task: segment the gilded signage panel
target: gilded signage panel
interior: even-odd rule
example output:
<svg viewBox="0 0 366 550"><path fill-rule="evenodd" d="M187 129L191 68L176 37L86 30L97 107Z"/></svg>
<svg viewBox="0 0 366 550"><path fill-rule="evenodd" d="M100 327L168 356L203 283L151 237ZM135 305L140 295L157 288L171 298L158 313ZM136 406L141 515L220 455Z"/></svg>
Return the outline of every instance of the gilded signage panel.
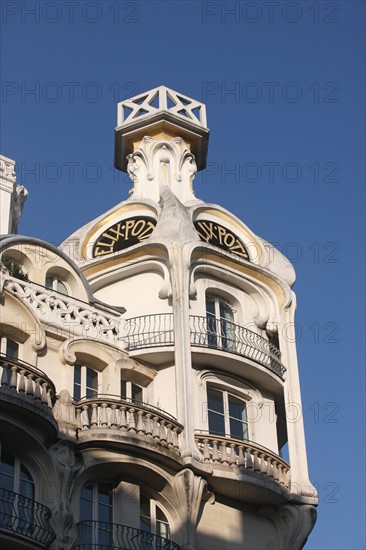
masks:
<svg viewBox="0 0 366 550"><path fill-rule="evenodd" d="M142 242L150 236L156 225L156 221L154 218L137 216L125 219L113 225L101 234L95 244L93 250L93 257L98 257L117 252L124 249Z"/></svg>
<svg viewBox="0 0 366 550"><path fill-rule="evenodd" d="M202 241L203 241L221 248L238 256L249 261L249 256L246 248L239 238L231 231L215 222L204 220L199 220L194 222L194 225Z"/></svg>

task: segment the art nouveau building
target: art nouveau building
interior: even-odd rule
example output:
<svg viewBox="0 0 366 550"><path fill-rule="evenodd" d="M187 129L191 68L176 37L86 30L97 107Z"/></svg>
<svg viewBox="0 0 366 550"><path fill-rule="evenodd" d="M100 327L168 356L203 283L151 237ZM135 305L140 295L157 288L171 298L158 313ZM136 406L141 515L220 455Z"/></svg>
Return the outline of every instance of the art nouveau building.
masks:
<svg viewBox="0 0 366 550"><path fill-rule="evenodd" d="M196 172L205 168L208 139L204 105L162 86L119 104L115 146L115 167L129 172L133 185L129 198L75 232L58 249L43 241L17 234L17 224L26 192L15 180L13 160L1 157L1 340L0 547L9 550L31 549L76 550L182 549L211 550L299 550L315 523L317 495L308 478L297 361L293 325L296 302L292 287L296 276L290 262L223 207L197 200L191 186ZM281 454L287 442L289 463Z"/></svg>

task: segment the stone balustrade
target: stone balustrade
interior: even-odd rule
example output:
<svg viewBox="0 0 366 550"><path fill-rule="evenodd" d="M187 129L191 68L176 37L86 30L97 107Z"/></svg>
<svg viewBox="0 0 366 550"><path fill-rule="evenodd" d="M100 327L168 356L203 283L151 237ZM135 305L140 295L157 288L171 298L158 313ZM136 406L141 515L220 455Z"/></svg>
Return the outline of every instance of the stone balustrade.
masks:
<svg viewBox="0 0 366 550"><path fill-rule="evenodd" d="M55 387L52 381L39 369L22 361L4 356L0 356L0 364L2 368L1 385L0 390L9 390L15 393L22 395L39 403L52 410L52 406L55 393Z"/></svg>
<svg viewBox="0 0 366 550"><path fill-rule="evenodd" d="M31 308L43 322L59 327L64 326L67 331L72 331L75 336L81 336L101 340L99 339L117 342L120 334L120 318L116 315L111 314L95 306L38 285L34 283L24 281L11 277L7 277L4 288L20 298L31 307Z"/></svg>
<svg viewBox="0 0 366 550"><path fill-rule="evenodd" d="M99 396L97 397L85 398L79 401L76 405L76 420L79 432L91 431L97 428L111 430L116 430L127 435L137 434L142 435L158 444L171 449L179 450L179 434L183 431L183 426L178 423L175 418L157 408L147 404L133 401L128 399L122 399L115 396Z"/></svg>
<svg viewBox="0 0 366 550"><path fill-rule="evenodd" d="M246 470L258 473L272 479L287 489L289 488L290 482L290 465L280 457L268 449L250 441L242 441L226 437L216 436L201 432L195 434L196 445L201 452L205 463L209 463L226 466L232 468Z"/></svg>

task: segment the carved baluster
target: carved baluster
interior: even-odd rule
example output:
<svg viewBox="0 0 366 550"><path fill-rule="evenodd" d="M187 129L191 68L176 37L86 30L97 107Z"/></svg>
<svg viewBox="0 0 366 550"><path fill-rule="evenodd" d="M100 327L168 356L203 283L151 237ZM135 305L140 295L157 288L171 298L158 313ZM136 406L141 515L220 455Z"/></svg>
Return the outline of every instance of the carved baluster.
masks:
<svg viewBox="0 0 366 550"><path fill-rule="evenodd" d="M94 428L98 427L98 406L96 403L92 403L91 406L92 411L91 416L90 428Z"/></svg>
<svg viewBox="0 0 366 550"><path fill-rule="evenodd" d="M136 432L135 415L135 409L131 407L128 412L128 430L134 432L134 433Z"/></svg>
<svg viewBox="0 0 366 550"><path fill-rule="evenodd" d="M221 463L228 463L228 459L226 441L224 440L220 442L221 444Z"/></svg>
<svg viewBox="0 0 366 550"><path fill-rule="evenodd" d="M260 470L260 466L258 456L258 452L256 449L253 453L254 457L254 470L255 472L259 472Z"/></svg>
<svg viewBox="0 0 366 550"><path fill-rule="evenodd" d="M230 465L232 466L237 464L236 446L234 443L231 443L230 446Z"/></svg>
<svg viewBox="0 0 366 550"><path fill-rule="evenodd" d="M265 455L262 451L260 454L260 473L265 476L266 472Z"/></svg>
<svg viewBox="0 0 366 550"><path fill-rule="evenodd" d="M213 463L217 463L221 462L219 460L218 445L218 441L215 439L214 438L212 442L213 444L212 459Z"/></svg>
<svg viewBox="0 0 366 550"><path fill-rule="evenodd" d="M35 383L34 399L40 401L41 399L41 388L40 384L41 380L40 378L36 378Z"/></svg>
<svg viewBox="0 0 366 550"><path fill-rule="evenodd" d="M203 441L203 452L201 451L203 455L203 458L204 462L210 462L209 442L210 441L206 438L204 438ZM197 447L199 443L199 440L196 441Z"/></svg>
<svg viewBox="0 0 366 550"><path fill-rule="evenodd" d="M166 444L167 439L166 428L165 426L166 422L165 420L161 420L160 423L160 439L161 443Z"/></svg>
<svg viewBox="0 0 366 550"><path fill-rule="evenodd" d="M52 403L51 392L52 394L51 388L48 388L47 393L47 404L50 409L52 409Z"/></svg>
<svg viewBox="0 0 366 550"><path fill-rule="evenodd" d="M82 430L86 430L89 429L89 407L88 405L84 405L82 406L81 421L81 428Z"/></svg>
<svg viewBox="0 0 366 550"><path fill-rule="evenodd" d="M107 410L108 405L107 403L103 403L101 404L100 413L100 426L105 427L108 425Z"/></svg>
<svg viewBox="0 0 366 550"><path fill-rule="evenodd" d="M81 419L81 410L78 406L76 409L76 425L78 430L80 430L82 428Z"/></svg>
<svg viewBox="0 0 366 550"><path fill-rule="evenodd" d="M141 410L139 410L137 414L137 433L141 433L144 434L145 432L143 418L143 411Z"/></svg>
<svg viewBox="0 0 366 550"><path fill-rule="evenodd" d="M246 468L249 470L253 470L253 463L251 453L251 449L252 448L248 447L246 449Z"/></svg>
<svg viewBox="0 0 366 550"><path fill-rule="evenodd" d="M172 441L172 424L170 423L168 423L166 427L167 435L167 445L168 447L172 447L173 446Z"/></svg>
<svg viewBox="0 0 366 550"><path fill-rule="evenodd" d="M152 435L152 430L151 413L146 413L145 418L145 435Z"/></svg>
<svg viewBox="0 0 366 550"><path fill-rule="evenodd" d="M286 466L285 471L285 486L288 490L290 486L290 471Z"/></svg>
<svg viewBox="0 0 366 550"><path fill-rule="evenodd" d="M33 376L32 374L28 374L27 377L27 384L26 393L28 397L30 396L32 397L34 392L33 385Z"/></svg>
<svg viewBox="0 0 366 550"><path fill-rule="evenodd" d="M279 463L279 480L280 484L284 486L284 469L283 465Z"/></svg>
<svg viewBox="0 0 366 550"><path fill-rule="evenodd" d="M117 428L117 416L116 411L117 405L113 404L111 406L111 413L110 424L111 428Z"/></svg>
<svg viewBox="0 0 366 550"><path fill-rule="evenodd" d="M239 449L238 464L240 466L245 466L245 462L243 450L243 445L239 445Z"/></svg>
<svg viewBox="0 0 366 550"><path fill-rule="evenodd" d="M18 392L24 394L25 392L26 387L25 380L25 371L23 368L19 373L19 379Z"/></svg>
<svg viewBox="0 0 366 550"><path fill-rule="evenodd" d="M121 407L120 405L120 416L119 425L119 429L126 430L127 426L126 413L126 408L123 404Z"/></svg>
<svg viewBox="0 0 366 550"><path fill-rule="evenodd" d="M2 371L1 386L8 387L9 385L9 367L8 363L3 363L2 368L3 369Z"/></svg>
<svg viewBox="0 0 366 550"><path fill-rule="evenodd" d="M176 427L174 427L173 432L173 446L175 449L179 449L179 437L178 428Z"/></svg>
<svg viewBox="0 0 366 550"><path fill-rule="evenodd" d="M273 478L273 473L272 460L270 456L267 456L267 476Z"/></svg>
<svg viewBox="0 0 366 550"><path fill-rule="evenodd" d="M155 416L153 418L153 437L155 440L159 440L160 438L160 428L158 422L158 418L159 417Z"/></svg>
<svg viewBox="0 0 366 550"><path fill-rule="evenodd" d="M42 385L41 400L42 404L49 406L48 405L48 399L47 395L48 391L48 384L45 382L43 382Z"/></svg>
<svg viewBox="0 0 366 550"><path fill-rule="evenodd" d="M276 460L274 460L273 465L273 476L274 480L278 482L279 480L278 463Z"/></svg>
<svg viewBox="0 0 366 550"><path fill-rule="evenodd" d="M11 370L10 389L12 389L16 390L17 388L17 367L12 365Z"/></svg>

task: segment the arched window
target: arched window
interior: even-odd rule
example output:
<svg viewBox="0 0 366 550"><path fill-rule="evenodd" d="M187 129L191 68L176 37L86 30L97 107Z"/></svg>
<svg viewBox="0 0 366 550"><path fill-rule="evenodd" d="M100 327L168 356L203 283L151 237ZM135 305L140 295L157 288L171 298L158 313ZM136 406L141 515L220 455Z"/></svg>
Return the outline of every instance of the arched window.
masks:
<svg viewBox="0 0 366 550"><path fill-rule="evenodd" d="M11 529L11 530L26 534L32 527L34 511L34 481L29 471L23 463L14 455L0 447L0 501L1 507L0 524Z"/></svg>
<svg viewBox="0 0 366 550"><path fill-rule="evenodd" d="M156 502L142 494L140 496L140 526L141 530L146 531L155 535L169 539L170 537L170 530L169 523L165 514Z"/></svg>
<svg viewBox="0 0 366 550"><path fill-rule="evenodd" d="M208 346L227 350L231 350L235 349L235 336L234 313L233 308L225 300L218 296L206 293L206 312L207 330Z"/></svg>
<svg viewBox="0 0 366 550"><path fill-rule="evenodd" d="M48 289L53 290L65 295L68 295L68 291L66 286L63 281L59 278L55 276L51 276L47 275L45 279L45 287Z"/></svg>
<svg viewBox="0 0 366 550"><path fill-rule="evenodd" d="M209 433L213 435L226 436L237 439L244 440L248 440L248 427L246 402L235 395L225 390L219 389L212 385L207 385L207 400L208 422Z"/></svg>
<svg viewBox="0 0 366 550"><path fill-rule="evenodd" d="M94 548L138 548L142 550L165 548L159 537L170 539L170 528L168 519L159 504L139 491L136 495L136 507L131 493L124 496L125 505L128 501L128 510L122 506L124 485L132 485L123 482L119 484L96 482L83 487L80 494L80 509L79 544L87 545ZM127 522L124 518L123 510L128 517ZM154 535L154 542L150 536ZM132 521L133 526L129 526Z"/></svg>

